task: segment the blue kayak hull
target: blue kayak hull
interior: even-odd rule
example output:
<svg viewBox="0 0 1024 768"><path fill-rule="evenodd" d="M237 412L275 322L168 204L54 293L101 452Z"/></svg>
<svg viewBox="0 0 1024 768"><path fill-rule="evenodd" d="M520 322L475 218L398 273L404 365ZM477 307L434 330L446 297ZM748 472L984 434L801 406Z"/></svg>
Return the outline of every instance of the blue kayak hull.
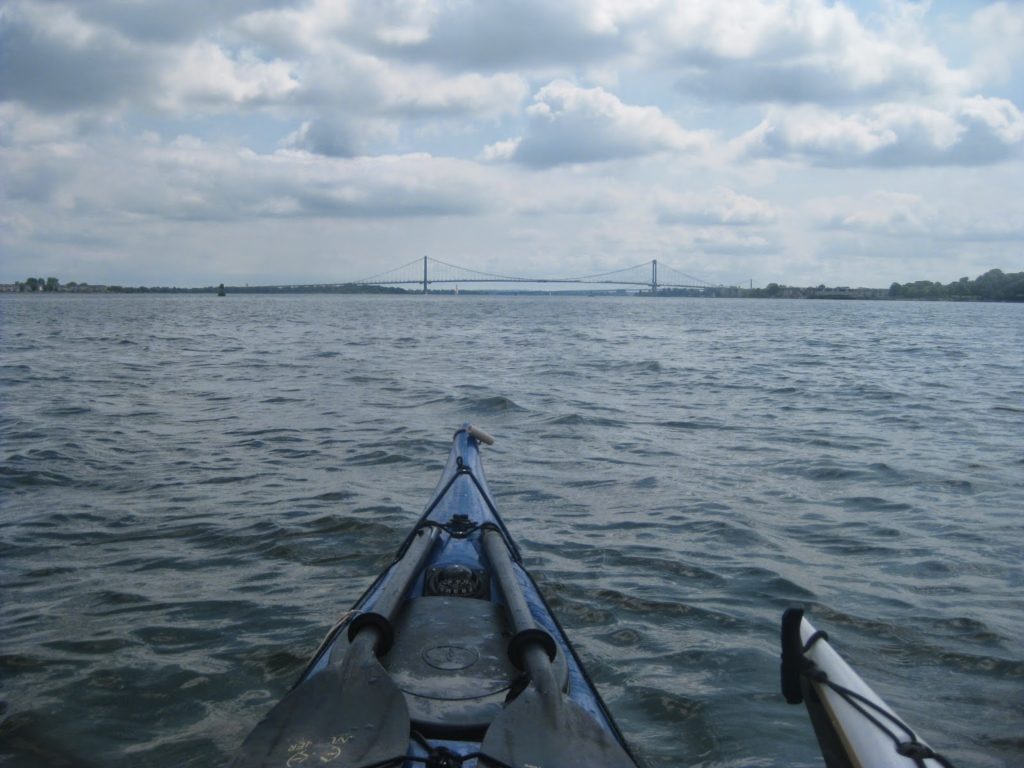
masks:
<svg viewBox="0 0 1024 768"><path fill-rule="evenodd" d="M545 766L593 765L636 766L621 734L566 635L522 561L518 549L498 513L485 478L476 431L467 426L457 431L443 474L427 506L393 561L332 629L288 696L250 735L232 764L236 767L318 764L365 768L388 765Z"/></svg>

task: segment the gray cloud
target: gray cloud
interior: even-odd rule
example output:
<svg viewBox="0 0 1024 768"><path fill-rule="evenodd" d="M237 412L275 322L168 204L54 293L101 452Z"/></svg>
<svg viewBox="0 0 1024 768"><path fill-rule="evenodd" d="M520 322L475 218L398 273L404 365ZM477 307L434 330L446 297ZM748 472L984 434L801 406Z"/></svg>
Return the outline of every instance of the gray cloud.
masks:
<svg viewBox="0 0 1024 768"><path fill-rule="evenodd" d="M75 172L68 165L54 158L40 159L29 161L25 158L18 160L9 156L4 158L6 170L4 184L4 196L10 201L22 201L39 204L48 204L57 202L58 194L63 185L73 178Z"/></svg>
<svg viewBox="0 0 1024 768"><path fill-rule="evenodd" d="M472 2L439 5L435 12L419 20L421 40L412 35L382 34L381 29L390 29L379 17L373 20L376 37L372 45L375 50L415 60L428 61L457 69L465 68L499 70L511 67L533 67L567 63L578 64L604 60L624 51L624 40L617 29L596 27L587 23L590 10L587 3L527 1L511 3ZM360 12L377 16L377 10L363 7Z"/></svg>
<svg viewBox="0 0 1024 768"><path fill-rule="evenodd" d="M76 14L86 21L117 32L125 38L143 43L163 43L186 42L211 30L227 26L244 14L293 6L293 0L215 0L147 0L143 2L125 2L121 0L89 0L85 2L69 3L64 0L44 0L45 4L58 8L74 8Z"/></svg>
<svg viewBox="0 0 1024 768"><path fill-rule="evenodd" d="M74 45L51 34L30 21L15 14L0 14L0 100L19 101L41 111L52 112L109 107L125 99L142 97L153 83L157 68L153 57L102 31L85 35Z"/></svg>
<svg viewBox="0 0 1024 768"><path fill-rule="evenodd" d="M676 87L682 91L694 93L710 101L726 100L743 103L782 102L795 104L810 103L829 105L840 105L879 99L891 99L918 94L921 90L921 82L910 77L900 78L891 77L882 82L862 83L852 82L845 73L835 71L829 62L735 60L721 60L708 67L691 67L677 82Z"/></svg>
<svg viewBox="0 0 1024 768"><path fill-rule="evenodd" d="M358 141L350 127L342 120L318 119L311 122L306 122L286 140L286 146L332 157L352 157L358 154L356 148Z"/></svg>
<svg viewBox="0 0 1024 768"><path fill-rule="evenodd" d="M171 46L130 38L113 26L101 23L79 11L90 10L94 16L112 15L114 6L52 4L48 7L34 2L23 2L0 14L0 101L17 101L39 111L56 113L76 111L113 114L128 110L150 110L157 112L219 111L243 104L259 107L287 104L300 84L291 75L289 64L278 60L263 61L246 48L233 49L199 36ZM155 16L170 12L170 5L152 8ZM141 7L132 3L126 12L129 18Z"/></svg>
<svg viewBox="0 0 1024 768"><path fill-rule="evenodd" d="M961 90L969 83L968 73L951 68L943 55L919 36L916 25L912 32L896 22L884 32L868 28L848 6L813 2L795 4L766 3L761 0L734 0L727 8L716 2L698 2L666 8L656 29L663 57L682 69L677 88L713 101L804 103L836 105L919 96L947 95Z"/></svg>

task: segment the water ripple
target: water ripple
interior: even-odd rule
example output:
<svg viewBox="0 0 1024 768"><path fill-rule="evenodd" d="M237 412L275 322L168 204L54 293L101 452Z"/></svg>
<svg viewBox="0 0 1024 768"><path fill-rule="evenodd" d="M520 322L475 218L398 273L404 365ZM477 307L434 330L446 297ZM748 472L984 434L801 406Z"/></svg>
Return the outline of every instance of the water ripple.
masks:
<svg viewBox="0 0 1024 768"><path fill-rule="evenodd" d="M486 458L492 488L533 572L634 746L651 766L820 766L807 718L777 695L777 620L784 605L802 605L890 702L959 765L1020 765L1024 644L1023 508L1024 316L1021 306L888 303L442 297L238 296L216 301L201 296L0 296L4 364L0 372L0 616L5 634L0 659L0 762L9 766L222 765L252 725L286 691L328 627L391 558L437 480L453 428L473 420L500 438Z"/></svg>

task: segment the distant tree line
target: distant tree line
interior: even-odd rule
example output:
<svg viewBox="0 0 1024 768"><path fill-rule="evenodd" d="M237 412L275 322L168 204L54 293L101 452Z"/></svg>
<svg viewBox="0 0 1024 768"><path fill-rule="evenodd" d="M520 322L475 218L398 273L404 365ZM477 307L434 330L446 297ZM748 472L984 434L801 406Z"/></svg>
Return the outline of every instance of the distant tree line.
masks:
<svg viewBox="0 0 1024 768"><path fill-rule="evenodd" d="M724 297L759 298L814 299L877 300L890 298L888 290L883 288L853 288L845 286L831 287L823 285L803 287L789 286L772 282L763 288L756 288L746 289L737 287L721 289L714 289L714 295Z"/></svg>
<svg viewBox="0 0 1024 768"><path fill-rule="evenodd" d="M894 282L889 289L817 286L811 287L799 287L770 283L763 288L718 287L704 290L704 296L754 298L822 299L899 300L987 301L1008 302L1024 302L1024 272L1014 273L1005 273L998 269L993 269L973 280L966 276L948 284L924 280L902 284ZM680 292L662 291L658 295L684 295Z"/></svg>
<svg viewBox="0 0 1024 768"><path fill-rule="evenodd" d="M300 294L317 293L322 294L407 293L405 289L396 287L352 284L285 286L224 286L224 293L229 294ZM195 288L160 287L133 287L113 285L106 288L107 292L126 293L218 293L221 288L214 286Z"/></svg>
<svg viewBox="0 0 1024 768"><path fill-rule="evenodd" d="M924 280L905 284L893 283L889 290L890 297L900 299L953 300L966 300L1024 302L1024 272L1012 273L1007 274L998 269L992 269L972 281L964 276L957 281L946 284Z"/></svg>
<svg viewBox="0 0 1024 768"><path fill-rule="evenodd" d="M117 293L217 293L219 288L213 286L190 288L155 286L90 285L84 282L71 281L63 285L56 277L41 278L31 277L13 284L16 292L94 292ZM342 293L346 294L361 293L408 293L405 289L397 287L356 284L333 284L329 285L285 286L227 286L224 290L228 293L284 294L289 293Z"/></svg>
<svg viewBox="0 0 1024 768"><path fill-rule="evenodd" d="M37 277L31 277L22 282L18 282L14 285L19 292L23 292L27 291L34 292L40 291L47 292L58 292L61 288L59 280L55 277L49 277L45 278ZM68 286L73 286L76 284L72 283Z"/></svg>

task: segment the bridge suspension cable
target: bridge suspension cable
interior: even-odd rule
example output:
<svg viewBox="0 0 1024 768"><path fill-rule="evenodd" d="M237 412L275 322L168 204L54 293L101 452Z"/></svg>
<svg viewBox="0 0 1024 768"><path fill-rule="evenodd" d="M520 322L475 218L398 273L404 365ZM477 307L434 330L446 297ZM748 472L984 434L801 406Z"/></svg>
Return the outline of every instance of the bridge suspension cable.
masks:
<svg viewBox="0 0 1024 768"><path fill-rule="evenodd" d="M680 271L659 262L658 267L658 284L668 287L680 285L688 286L713 287L713 284L696 277Z"/></svg>
<svg viewBox="0 0 1024 768"><path fill-rule="evenodd" d="M649 269L650 261L645 263L621 269L571 278L566 278L566 281L577 282L604 282L597 279L621 274L629 272ZM636 284L647 285L650 281L648 280L637 280ZM625 284L631 284L634 282L630 281ZM617 283L621 281L611 281Z"/></svg>
<svg viewBox="0 0 1024 768"><path fill-rule="evenodd" d="M427 262L453 269L466 274L467 276L471 275L480 278L489 278L493 280L517 282L537 282L530 278L509 276L489 273L455 265L433 258L427 257ZM468 276L466 281L472 280Z"/></svg>
<svg viewBox="0 0 1024 768"><path fill-rule="evenodd" d="M644 286L649 286L652 293L663 287L670 288L702 289L714 287L712 283L654 261L619 269L573 277L530 277L506 275L467 268L430 257L424 256L400 266L353 282L357 284L391 285L410 284L421 285L425 293L431 283L480 283L499 282L522 283L575 283Z"/></svg>
<svg viewBox="0 0 1024 768"><path fill-rule="evenodd" d="M402 271L418 266L422 263L422 259L416 259L408 263L372 276L353 281L353 284L376 284L398 282L419 282L415 279L403 280L382 280L381 278L401 276Z"/></svg>

